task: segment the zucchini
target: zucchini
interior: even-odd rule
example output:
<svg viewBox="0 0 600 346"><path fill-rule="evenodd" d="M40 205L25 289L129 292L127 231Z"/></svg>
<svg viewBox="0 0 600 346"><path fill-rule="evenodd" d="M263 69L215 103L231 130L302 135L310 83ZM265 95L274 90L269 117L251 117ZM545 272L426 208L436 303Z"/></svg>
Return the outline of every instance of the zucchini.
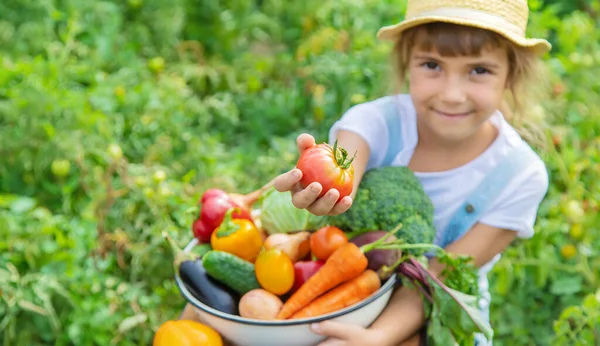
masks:
<svg viewBox="0 0 600 346"><path fill-rule="evenodd" d="M254 264L251 263L227 252L215 250L211 250L204 254L202 258L204 267L208 275L243 296L247 292L261 287L256 278Z"/></svg>

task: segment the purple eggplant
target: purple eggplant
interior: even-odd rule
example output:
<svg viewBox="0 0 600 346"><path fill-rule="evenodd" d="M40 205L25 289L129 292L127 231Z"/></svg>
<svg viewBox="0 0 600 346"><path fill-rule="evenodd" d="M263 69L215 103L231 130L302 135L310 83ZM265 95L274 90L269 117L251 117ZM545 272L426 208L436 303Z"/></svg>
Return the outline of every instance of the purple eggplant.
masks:
<svg viewBox="0 0 600 346"><path fill-rule="evenodd" d="M217 310L234 315L238 315L238 306L240 297L223 285L212 279L207 273L200 258L195 260L188 260L181 262L179 269L180 276L186 287L195 298L207 305Z"/></svg>

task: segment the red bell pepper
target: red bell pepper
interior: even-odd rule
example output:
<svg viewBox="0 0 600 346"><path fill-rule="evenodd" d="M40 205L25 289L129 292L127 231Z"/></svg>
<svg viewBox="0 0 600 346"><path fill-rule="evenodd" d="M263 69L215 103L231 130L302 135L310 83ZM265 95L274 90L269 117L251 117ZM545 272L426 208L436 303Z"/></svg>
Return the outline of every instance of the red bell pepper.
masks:
<svg viewBox="0 0 600 346"><path fill-rule="evenodd" d="M325 262L320 260L314 261L299 261L294 264L294 284L291 290L291 293L295 292L301 286L313 275L323 266Z"/></svg>

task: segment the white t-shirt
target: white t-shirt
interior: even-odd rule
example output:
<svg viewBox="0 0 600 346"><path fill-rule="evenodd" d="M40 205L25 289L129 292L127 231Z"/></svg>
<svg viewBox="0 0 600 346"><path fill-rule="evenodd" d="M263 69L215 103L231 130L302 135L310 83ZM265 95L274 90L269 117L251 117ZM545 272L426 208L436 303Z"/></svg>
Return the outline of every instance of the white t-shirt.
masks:
<svg viewBox="0 0 600 346"><path fill-rule="evenodd" d="M425 192L430 198L434 206L434 222L437 232L435 242L439 244L441 234L448 224L452 216L485 177L506 154L509 149L519 144L523 141L516 131L506 121L500 112L496 112L490 119L499 131L497 138L480 156L465 165L442 172L416 172L415 174L422 184ZM401 119L402 129L401 137L403 150L395 157L392 166L408 166L418 141L417 116L410 95L402 94L382 98L353 106L330 128L329 141L333 143L339 130L346 130L354 132L361 136L369 146L371 153L367 169L381 166L388 146L388 131L383 113L376 103L385 102L385 98L395 97ZM530 238L534 232L533 227L539 205L548 190L548 175L544 162L536 155L536 160L530 163L524 171L508 183L505 189L478 222L515 231L520 238ZM479 288L482 294L481 308L489 309L489 298L487 274L499 259L499 255L479 269Z"/></svg>

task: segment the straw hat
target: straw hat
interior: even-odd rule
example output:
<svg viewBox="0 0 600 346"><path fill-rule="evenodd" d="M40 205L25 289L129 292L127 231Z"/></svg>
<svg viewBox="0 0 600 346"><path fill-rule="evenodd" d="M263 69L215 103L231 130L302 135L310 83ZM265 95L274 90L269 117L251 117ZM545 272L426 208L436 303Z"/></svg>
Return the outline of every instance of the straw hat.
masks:
<svg viewBox="0 0 600 346"><path fill-rule="evenodd" d="M445 22L476 27L493 31L505 37L519 46L530 48L537 54L543 54L551 50L551 45L546 39L526 38L526 29L529 13L527 0L408 0L405 19L397 24L381 28L376 36L381 39L396 41L404 30L419 25L434 22Z"/></svg>

